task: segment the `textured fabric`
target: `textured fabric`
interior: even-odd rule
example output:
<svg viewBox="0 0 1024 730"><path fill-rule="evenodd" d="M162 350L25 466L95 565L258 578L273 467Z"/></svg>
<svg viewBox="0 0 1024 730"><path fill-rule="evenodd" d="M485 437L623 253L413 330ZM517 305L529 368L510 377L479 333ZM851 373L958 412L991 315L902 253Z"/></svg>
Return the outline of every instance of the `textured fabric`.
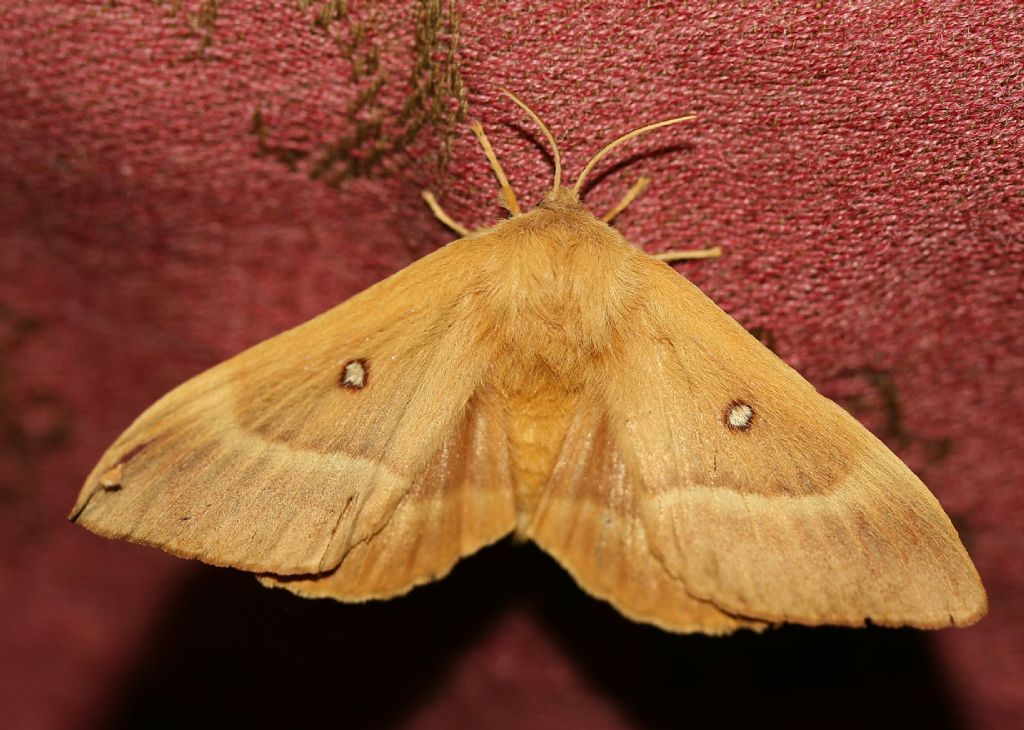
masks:
<svg viewBox="0 0 1024 730"><path fill-rule="evenodd" d="M855 3L526 3L341 3L306 0L270 3L57 0L0 7L0 620L0 701L8 727L187 724L215 718L251 725L301 718L358 726L627 728L783 717L790 726L910 724L1004 728L1024 716L1024 575L1022 567L1024 376L1024 111L1021 10L1017 2ZM585 201L603 211L642 173L655 181L617 223L631 241L648 249L722 246L725 256L679 268L826 393L850 408L921 475L957 523L990 592L991 614L974 628L936 633L786 629L762 638L675 637L629 623L584 595L530 548L504 545L477 556L448 580L390 603L351 607L304 601L260 588L251 579L178 561L152 550L101 540L63 521L81 481L103 449L147 404L188 376L357 292L449 240L418 196L429 185L455 218L474 227L500 217L495 184L465 122L481 118L522 200L534 204L551 183L550 159L537 130L497 90L503 86L518 92L554 130L571 177L602 144L641 124L692 111L697 121L643 137L598 167Z"/></svg>

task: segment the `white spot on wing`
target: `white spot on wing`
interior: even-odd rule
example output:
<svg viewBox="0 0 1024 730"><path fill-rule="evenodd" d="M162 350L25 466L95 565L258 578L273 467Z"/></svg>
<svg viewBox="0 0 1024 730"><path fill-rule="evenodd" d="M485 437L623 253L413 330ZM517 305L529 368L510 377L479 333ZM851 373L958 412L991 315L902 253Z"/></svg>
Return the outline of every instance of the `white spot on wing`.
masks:
<svg viewBox="0 0 1024 730"><path fill-rule="evenodd" d="M345 365L342 374L341 385L345 387L359 389L365 386L366 380L366 366L362 360L353 360Z"/></svg>
<svg viewBox="0 0 1024 730"><path fill-rule="evenodd" d="M731 404L726 413L726 423L730 428L737 429L745 429L750 427L753 418L754 412L753 408L749 404L741 402Z"/></svg>

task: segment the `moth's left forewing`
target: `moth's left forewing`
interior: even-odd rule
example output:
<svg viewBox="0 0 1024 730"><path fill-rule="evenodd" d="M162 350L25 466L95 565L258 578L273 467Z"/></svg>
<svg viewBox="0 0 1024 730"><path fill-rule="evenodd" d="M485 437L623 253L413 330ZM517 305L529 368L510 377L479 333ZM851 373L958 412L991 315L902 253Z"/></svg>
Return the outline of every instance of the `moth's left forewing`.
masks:
<svg viewBox="0 0 1024 730"><path fill-rule="evenodd" d="M649 289L648 304L637 315L636 336L624 337L620 363L603 371L613 433L627 466L638 475L643 522L653 551L692 594L734 615L775 622L861 625L867 620L878 624L935 627L970 624L984 614L987 601L977 573L943 509L917 477L860 423L827 399L671 268L644 257L633 262Z"/></svg>
<svg viewBox="0 0 1024 730"><path fill-rule="evenodd" d="M438 537L456 541L418 556L415 564L396 571L390 584L371 571L351 587L370 596L403 589L450 569L452 553L464 554L512 529L515 521L511 485L506 477L480 494L441 488L430 475L438 459L464 447L457 439L473 435L464 428L494 360L477 313L472 276L486 241L462 238L307 323L267 340L179 386L146 410L104 454L84 485L71 518L97 533L153 545L185 557L275 575L308 575L333 570L356 546L382 565L397 560L389 546L374 537L403 523L415 530L434 508L429 500L453 498L458 509L485 500L490 511L475 531L449 530Z"/></svg>

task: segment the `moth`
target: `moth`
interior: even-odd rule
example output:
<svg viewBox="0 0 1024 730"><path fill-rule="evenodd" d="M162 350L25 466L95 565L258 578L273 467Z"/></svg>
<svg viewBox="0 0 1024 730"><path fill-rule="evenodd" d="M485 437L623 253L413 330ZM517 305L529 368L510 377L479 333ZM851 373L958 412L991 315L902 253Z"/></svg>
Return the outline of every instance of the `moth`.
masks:
<svg viewBox="0 0 1024 730"><path fill-rule="evenodd" d="M143 413L112 445L89 475L69 519L99 534L160 547L176 555L257 573L261 582L305 596L356 602L391 597L446 575L458 560L510 534L533 541L566 568L585 591L609 602L627 617L675 632L727 633L782 623L938 627L971 625L986 612L986 595L978 574L947 515L922 481L859 422L822 395L667 264L630 245L608 222L643 189L643 179L602 219L582 207L579 192L589 172L611 149L645 131L692 118L673 119L636 130L607 145L586 165L572 189L563 185L558 145L536 114L514 97L551 144L555 169L553 188L535 208L524 213L481 126L473 127L501 184L510 217L485 230L468 231L450 219L428 193L428 204L462 237L301 326L263 342L178 386Z"/></svg>

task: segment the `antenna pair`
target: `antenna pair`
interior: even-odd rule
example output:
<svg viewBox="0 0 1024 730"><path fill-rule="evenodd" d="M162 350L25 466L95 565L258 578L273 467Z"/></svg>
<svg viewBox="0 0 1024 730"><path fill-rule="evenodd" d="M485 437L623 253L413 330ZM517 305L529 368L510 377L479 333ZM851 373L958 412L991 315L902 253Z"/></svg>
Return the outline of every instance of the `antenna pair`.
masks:
<svg viewBox="0 0 1024 730"><path fill-rule="evenodd" d="M634 130L618 138L603 148L589 160L578 177L572 191L572 196L578 199L586 178L598 163L618 146L644 133L694 119L697 115L688 115L657 122ZM477 138L499 182L504 205L514 217L522 214L516 195L479 121L472 123L472 130ZM550 197L555 197L561 188L562 178L562 168L560 152L552 133L536 113L514 94L507 90L500 90L523 110L541 130L551 147L554 161L554 181ZM650 177L642 176L627 192L620 201L600 218L605 222L610 222L641 194L651 181ZM462 236L467 236L472 232L448 216L430 191L423 191L423 197L437 218ZM654 256L666 261L685 259L718 257L721 249L716 248L697 251L672 251Z"/></svg>

